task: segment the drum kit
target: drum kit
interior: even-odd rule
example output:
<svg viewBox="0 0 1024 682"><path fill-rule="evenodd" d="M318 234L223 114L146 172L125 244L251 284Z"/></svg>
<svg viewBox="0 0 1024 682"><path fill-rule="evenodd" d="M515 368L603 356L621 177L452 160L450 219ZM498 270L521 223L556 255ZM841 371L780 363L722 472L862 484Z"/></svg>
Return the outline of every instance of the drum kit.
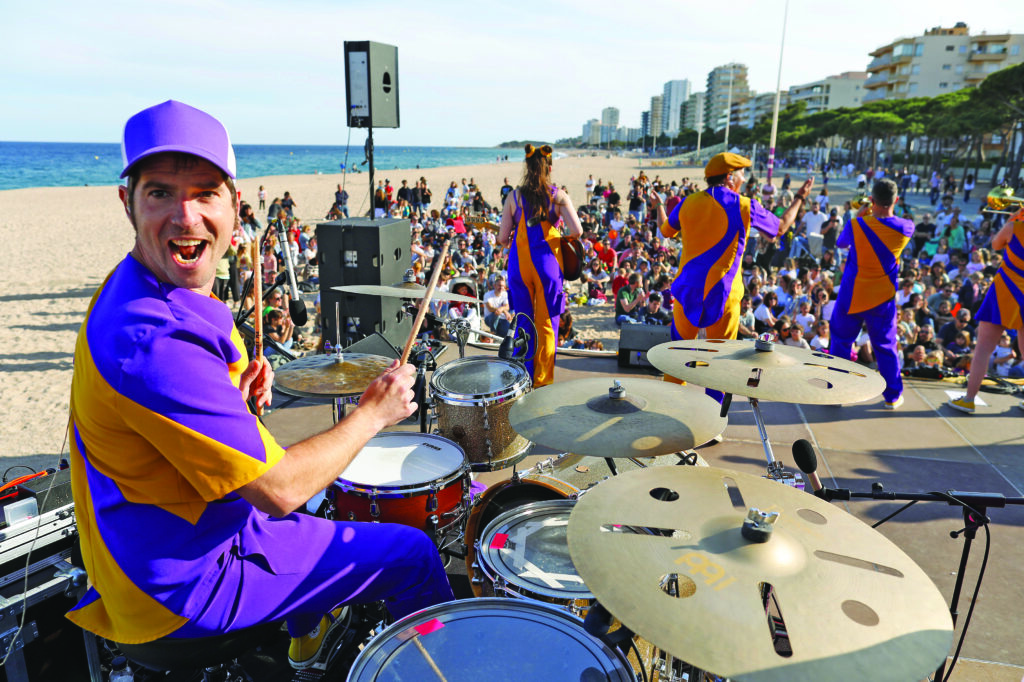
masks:
<svg viewBox="0 0 1024 682"><path fill-rule="evenodd" d="M772 454L758 400L832 405L867 400L882 392L883 379L853 362L760 339L750 341L672 341L650 349L648 359L668 376L727 394L722 402L669 381L629 377L570 380L532 390L529 374L518 362L483 356L460 358L437 367L429 383L433 427L425 432L386 432L374 437L324 495L318 511L332 519L400 523L425 529L445 555L463 557L474 598L429 607L377 632L357 655L348 680L723 680L922 679L945 659L954 633L949 611L929 577L896 545L843 510L801 490ZM764 444L769 470L764 478L706 466L650 466L643 458L689 452L723 432L732 395L748 397ZM334 399L359 393L390 360L341 354L301 359L276 370L279 389L296 395ZM582 489L537 469L515 470L536 443L573 456L604 457L613 475ZM512 476L485 489L472 481L476 473L511 469ZM514 645L510 655L494 656L494 638ZM619 474L613 462L625 457L639 468ZM398 293L413 298L421 292L405 286Z"/></svg>

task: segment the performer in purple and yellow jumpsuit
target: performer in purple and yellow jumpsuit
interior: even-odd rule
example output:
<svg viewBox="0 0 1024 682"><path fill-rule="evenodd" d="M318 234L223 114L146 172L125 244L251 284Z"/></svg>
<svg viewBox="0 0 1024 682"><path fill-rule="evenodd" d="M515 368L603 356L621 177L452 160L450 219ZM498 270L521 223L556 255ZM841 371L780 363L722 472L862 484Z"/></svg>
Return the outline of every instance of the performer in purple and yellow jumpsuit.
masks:
<svg viewBox="0 0 1024 682"><path fill-rule="evenodd" d="M229 309L211 293L217 263L225 253L238 220L234 154L225 129L212 115L170 100L134 115L124 129L122 203L135 234L135 247L113 270L92 300L76 344L70 407L70 472L84 565L89 575L89 591L67 616L82 628L124 644L146 643L163 638L199 639L286 619L293 638L288 657L295 668L309 667L328 654L328 633L344 624L338 605L385 600L396 618L453 597L434 542L420 529L394 524L336 522L294 512L318 492L331 485L373 434L413 412L413 367L396 363L365 390L358 408L332 428L283 449L247 406L246 399L269 405L273 374L264 357L249 361Z"/></svg>
<svg viewBox="0 0 1024 682"><path fill-rule="evenodd" d="M679 235L682 245L679 273L671 288L675 301L671 333L674 340L696 339L700 329L705 329L707 339L735 339L738 331L740 301L745 290L739 271L749 230L756 227L766 238L775 239L793 224L800 206L805 202L814 182L809 178L796 194L794 202L780 218L765 209L756 201L742 196L738 193L745 180L744 169L752 165L749 159L733 153L715 155L706 165L705 176L709 186L705 191L689 195L667 217L660 199L655 192L652 199L658 210L662 236L669 238Z"/></svg>
<svg viewBox="0 0 1024 682"><path fill-rule="evenodd" d="M845 225L836 246L849 249L849 255L842 277L837 300L830 319L831 331L830 353L845 359L850 359L853 344L863 325L867 328L879 371L886 382L883 398L887 409L897 409L902 403L903 385L898 357L895 294L901 254L913 235L915 227L912 221L894 216L897 199L897 186L891 179L883 178L874 183L870 203L861 208L856 217Z"/></svg>
<svg viewBox="0 0 1024 682"><path fill-rule="evenodd" d="M514 312L528 315L537 328L536 339L532 338L526 353L533 358L526 363L535 388L553 383L554 368L560 316L564 312L566 300L558 224L560 219L568 229L569 236L582 236L582 229L569 196L550 182L552 148L546 145L536 148L528 144L526 148L525 170L521 186L508 195L504 207L498 241L509 248L508 274L510 307Z"/></svg>
<svg viewBox="0 0 1024 682"><path fill-rule="evenodd" d="M1024 356L1024 320L1021 312L1024 307L1024 209L1021 209L1008 220L992 240L992 249L997 250L1005 249L1002 265L996 273L976 316L979 320L977 342L971 364L966 395L960 398L950 400L948 404L957 410L970 414L974 413L974 399L988 371L991 356L1005 329L1015 329L1018 347ZM1024 401L1018 406L1024 409Z"/></svg>

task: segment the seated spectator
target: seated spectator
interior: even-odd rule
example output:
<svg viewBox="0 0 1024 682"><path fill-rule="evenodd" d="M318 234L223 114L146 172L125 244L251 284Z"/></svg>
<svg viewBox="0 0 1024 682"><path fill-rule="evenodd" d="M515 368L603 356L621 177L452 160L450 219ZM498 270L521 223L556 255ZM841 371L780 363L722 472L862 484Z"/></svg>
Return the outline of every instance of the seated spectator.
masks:
<svg viewBox="0 0 1024 682"><path fill-rule="evenodd" d="M783 341L784 345L802 348L808 350L812 349L804 337L803 329L798 323L793 323L790 328L790 333L788 338Z"/></svg>
<svg viewBox="0 0 1024 682"><path fill-rule="evenodd" d="M661 295L657 292L651 292L648 296L647 301L642 313L643 317L642 321L644 324L657 325L661 326L670 324L671 320L670 315L661 309Z"/></svg>
<svg viewBox="0 0 1024 682"><path fill-rule="evenodd" d="M756 326L756 322L751 305L751 299L749 295L744 295L741 299L738 331L737 336L738 339L750 339L757 337Z"/></svg>
<svg viewBox="0 0 1024 682"><path fill-rule="evenodd" d="M970 355L972 350L971 335L969 331L965 329L958 332L952 342L944 346L944 364L951 367L961 368L965 369L969 367Z"/></svg>
<svg viewBox="0 0 1024 682"><path fill-rule="evenodd" d="M480 329L480 318L475 304L466 302L453 302L448 306L447 318L452 319L464 319L468 321L473 329ZM464 281L459 281L452 286L452 293L464 296L476 297L472 286L468 283Z"/></svg>
<svg viewBox="0 0 1024 682"><path fill-rule="evenodd" d="M970 331L971 311L965 308L961 308L956 314L955 318L951 317L949 322L940 327L937 338L945 348L954 342L958 334L963 331ZM940 319L943 317L940 311ZM940 309L942 305L940 302Z"/></svg>
<svg viewBox="0 0 1024 682"><path fill-rule="evenodd" d="M830 337L830 329L828 320L821 319L815 325L815 333L809 344L812 350L827 352L829 351Z"/></svg>
<svg viewBox="0 0 1024 682"><path fill-rule="evenodd" d="M762 302L754 312L756 333L760 334L774 328L777 322L774 312L774 308L778 299L777 294L773 291L769 291L762 296Z"/></svg>
<svg viewBox="0 0 1024 682"><path fill-rule="evenodd" d="M1003 377L1007 377L1011 376L1011 369L1015 363L1013 340L1005 329L1000 338L991 358L990 363L991 370L998 376Z"/></svg>
<svg viewBox="0 0 1024 682"><path fill-rule="evenodd" d="M509 330L513 315L509 305L508 293L504 277L499 275L494 277L492 288L485 294L483 303L484 307L484 322L491 331L500 336L505 336Z"/></svg>
<svg viewBox="0 0 1024 682"><path fill-rule="evenodd" d="M640 287L640 276L635 272L629 275L626 286L621 287L616 295L616 325L642 323L641 317L644 305L647 299L647 295Z"/></svg>

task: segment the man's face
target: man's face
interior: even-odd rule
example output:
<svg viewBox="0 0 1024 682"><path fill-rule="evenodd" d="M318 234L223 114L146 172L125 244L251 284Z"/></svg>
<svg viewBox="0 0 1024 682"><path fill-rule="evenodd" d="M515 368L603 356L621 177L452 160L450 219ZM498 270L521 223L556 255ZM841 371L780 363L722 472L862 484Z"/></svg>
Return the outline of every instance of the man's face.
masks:
<svg viewBox="0 0 1024 682"><path fill-rule="evenodd" d="M184 167L171 156L159 155L145 163L134 189L134 213L129 208L127 192L123 186L120 190L121 199L136 231L136 243L131 253L161 281L208 295L211 291L217 264L228 248L237 216L231 192L220 170L205 160L197 159L195 163Z"/></svg>

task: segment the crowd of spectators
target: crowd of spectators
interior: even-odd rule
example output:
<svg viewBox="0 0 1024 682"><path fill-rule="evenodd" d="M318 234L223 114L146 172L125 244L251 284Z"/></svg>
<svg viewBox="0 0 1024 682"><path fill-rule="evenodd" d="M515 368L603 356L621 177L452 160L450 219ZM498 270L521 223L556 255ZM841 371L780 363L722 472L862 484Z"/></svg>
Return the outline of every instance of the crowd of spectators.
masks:
<svg viewBox="0 0 1024 682"><path fill-rule="evenodd" d="M974 345L974 317L1002 257L988 248L999 224L987 213L966 214L954 194L942 195L936 210L915 214L903 193L896 214L916 222L914 237L902 254L900 286L896 296L900 312L898 334L905 371L927 377L967 371ZM641 173L620 185L591 177L578 212L583 229L584 273L578 282L567 284L571 305L606 306L615 324L669 324L673 305L671 285L678 271L679 243L661 238L648 199L657 191L670 211L686 196L703 188L701 183L688 178L664 180ZM505 336L515 313L509 307L507 288L507 253L495 245L502 200L514 189L507 178L500 188L479 188L473 178L453 180L446 189L434 194L423 177L412 182L402 179L397 190L386 177L375 190L374 214L409 219L412 242L411 271L423 284L445 237L452 238L452 259L440 279L440 289L467 291L481 301L478 306L432 306L441 318L464 317L476 328ZM856 216L856 199L840 203L831 198L827 183L799 214L793 229L775 242L750 234L741 266L746 293L741 303L740 339L768 333L780 343L827 352L830 318L847 253L835 244L844 225ZM271 202L267 218L284 220L289 247L301 269L315 265L316 243L310 226L303 227L294 217L295 204L287 194ZM753 176L742 191L779 216L792 201L789 174L785 174L778 186L765 186ZM992 369L1003 376L1024 376L1024 364L1010 341L999 344ZM230 296L249 269L246 249L230 250L224 267L229 283L223 297ZM563 317L558 342L563 347L597 347L594 343L579 338L570 308ZM243 203L238 245L244 246L262 228L248 204ZM268 284L284 266L276 234L263 269ZM857 339L854 359L870 366L875 362L866 332ZM348 195L340 186L326 217L348 216ZM921 178L897 171L894 178L905 191L925 191ZM846 166L834 172L869 184L868 174ZM276 317L267 320L270 330L280 326ZM873 179L886 173L880 169L870 173Z"/></svg>

